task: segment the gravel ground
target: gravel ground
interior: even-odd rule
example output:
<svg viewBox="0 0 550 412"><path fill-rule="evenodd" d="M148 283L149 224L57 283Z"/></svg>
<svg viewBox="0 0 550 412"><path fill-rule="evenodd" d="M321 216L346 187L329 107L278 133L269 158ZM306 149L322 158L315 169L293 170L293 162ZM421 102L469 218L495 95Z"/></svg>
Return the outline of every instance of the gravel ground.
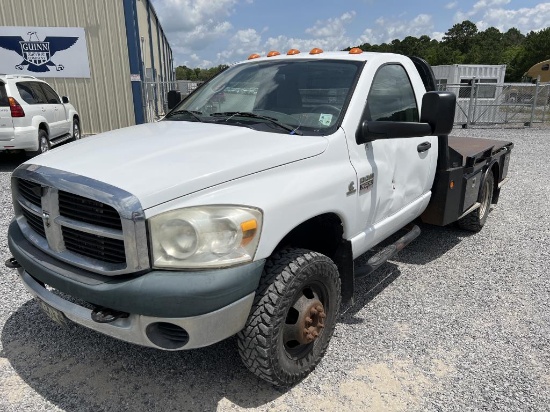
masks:
<svg viewBox="0 0 550 412"><path fill-rule="evenodd" d="M340 320L328 351L320 365L310 376L290 390L277 390L255 379L239 362L233 338L201 350L168 353L119 342L76 325L62 329L45 317L18 280L14 271L0 267L0 411L209 411L213 410L328 411L547 411L550 404L550 284L548 280L550 253L550 216L546 211L550 191L545 179L549 176L550 129L456 130L454 134L510 140L515 143L509 173L512 178L502 191L500 202L492 211L485 228L479 234L469 234L452 227L442 228L423 225L420 237L370 278L359 282L356 303ZM10 256L5 233L12 215L9 173L24 159L0 155L0 255L2 262Z"/></svg>

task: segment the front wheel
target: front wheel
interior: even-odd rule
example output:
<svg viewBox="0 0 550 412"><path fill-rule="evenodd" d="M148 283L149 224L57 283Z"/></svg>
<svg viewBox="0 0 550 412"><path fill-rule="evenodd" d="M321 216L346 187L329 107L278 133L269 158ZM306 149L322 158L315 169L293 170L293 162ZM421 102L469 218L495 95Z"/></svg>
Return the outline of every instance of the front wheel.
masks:
<svg viewBox="0 0 550 412"><path fill-rule="evenodd" d="M74 118L73 122L73 126L72 137L75 141L80 139L81 137L81 133L79 121L75 118Z"/></svg>
<svg viewBox="0 0 550 412"><path fill-rule="evenodd" d="M247 368L259 377L277 386L284 387L292 385L306 377L316 366L322 358L327 348L335 327L340 305L340 279L336 265L327 257L319 253L301 249L287 249L273 255L266 264L251 312L244 328L238 335L238 346L240 355Z"/></svg>

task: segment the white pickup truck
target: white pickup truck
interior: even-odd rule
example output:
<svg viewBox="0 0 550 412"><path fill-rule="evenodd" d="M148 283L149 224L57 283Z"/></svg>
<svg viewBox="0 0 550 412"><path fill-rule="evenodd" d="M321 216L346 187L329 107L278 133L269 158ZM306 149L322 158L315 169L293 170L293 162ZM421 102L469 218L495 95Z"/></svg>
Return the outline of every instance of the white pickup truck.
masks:
<svg viewBox="0 0 550 412"><path fill-rule="evenodd" d="M436 91L431 69L423 60L392 54L365 53L356 48L348 52L325 52L315 48L307 54L291 49L285 56L272 51L265 58L253 54L248 61L234 65L206 83L180 103L159 122L117 130L66 145L28 161L13 171L12 184L15 218L9 229L10 267L17 268L23 282L51 318L62 323L67 319L118 339L164 350L185 350L210 345L236 334L241 358L253 373L277 386L293 385L312 371L325 353L341 309L352 304L355 278L369 274L420 234L415 219L442 226L456 221L467 230L481 230L506 178L512 143L491 140L448 137L454 121L455 95ZM402 229L407 233L372 256L363 266L354 267L354 260Z"/></svg>

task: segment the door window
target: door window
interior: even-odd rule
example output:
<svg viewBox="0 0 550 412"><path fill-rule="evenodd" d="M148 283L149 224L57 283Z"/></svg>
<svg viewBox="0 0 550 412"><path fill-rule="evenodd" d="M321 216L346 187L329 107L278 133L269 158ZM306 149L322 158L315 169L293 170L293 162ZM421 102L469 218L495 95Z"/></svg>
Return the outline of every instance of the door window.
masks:
<svg viewBox="0 0 550 412"><path fill-rule="evenodd" d="M375 75L367 100L367 120L376 121L390 121L419 122L419 117L418 110L414 91L409 78L405 70L401 65L395 64L389 64L381 67Z"/></svg>
<svg viewBox="0 0 550 412"><path fill-rule="evenodd" d="M47 99L47 102L51 104L61 104L59 97L55 91L48 85L44 83L40 83L40 85L46 95Z"/></svg>

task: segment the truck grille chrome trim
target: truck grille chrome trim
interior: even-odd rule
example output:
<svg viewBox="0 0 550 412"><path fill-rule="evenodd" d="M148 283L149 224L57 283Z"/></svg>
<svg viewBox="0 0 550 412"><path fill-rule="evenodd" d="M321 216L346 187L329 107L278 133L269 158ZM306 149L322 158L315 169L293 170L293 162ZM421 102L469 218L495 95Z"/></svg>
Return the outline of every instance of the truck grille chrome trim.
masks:
<svg viewBox="0 0 550 412"><path fill-rule="evenodd" d="M26 238L41 250L62 261L93 272L105 275L119 275L144 270L150 268L147 243L145 217L139 201L131 194L121 189L87 178L47 167L32 165L22 165L12 174L12 190L16 220Z"/></svg>

